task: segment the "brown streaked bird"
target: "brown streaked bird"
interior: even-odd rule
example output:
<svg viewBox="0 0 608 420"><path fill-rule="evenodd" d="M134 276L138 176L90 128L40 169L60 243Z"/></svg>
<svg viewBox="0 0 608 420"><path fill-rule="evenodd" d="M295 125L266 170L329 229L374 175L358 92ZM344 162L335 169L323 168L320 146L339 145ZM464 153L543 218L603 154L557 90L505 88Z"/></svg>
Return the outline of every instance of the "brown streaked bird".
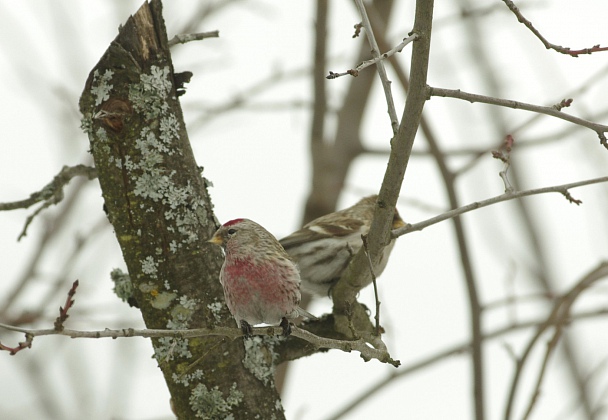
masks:
<svg viewBox="0 0 608 420"><path fill-rule="evenodd" d="M248 219L236 219L228 222L219 228L208 242L221 246L225 252L225 259L220 272L220 282L223 287L226 303L237 324L247 337L251 335L251 327L258 324L281 325L285 336L292 331L288 320L302 316L315 320L315 317L299 307L301 297L299 272L295 264L272 234L260 225Z"/></svg>
<svg viewBox="0 0 608 420"><path fill-rule="evenodd" d="M378 196L373 195L364 198L349 208L325 215L312 221L299 230L284 238L279 241L283 247L298 265L303 290L313 294L328 296L331 288L339 279L352 258L360 249L362 245L361 235L366 235L369 231L374 212L375 206ZM385 269L390 254L395 244L394 238L383 252L380 263L375 268L375 273L378 277ZM396 208L393 218L392 230L406 225L401 218Z"/></svg>

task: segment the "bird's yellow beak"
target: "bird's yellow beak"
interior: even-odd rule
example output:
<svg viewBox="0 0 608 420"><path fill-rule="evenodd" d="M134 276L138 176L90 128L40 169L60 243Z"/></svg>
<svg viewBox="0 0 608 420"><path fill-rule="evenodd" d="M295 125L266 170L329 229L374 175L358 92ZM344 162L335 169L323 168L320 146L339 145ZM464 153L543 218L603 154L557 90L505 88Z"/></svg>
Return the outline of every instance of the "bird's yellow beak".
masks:
<svg viewBox="0 0 608 420"><path fill-rule="evenodd" d="M407 225L401 218L396 209L395 212L392 225L392 229L395 229L403 227Z"/></svg>
<svg viewBox="0 0 608 420"><path fill-rule="evenodd" d="M400 228L406 226L406 224L403 220L399 218L399 219L394 220L392 225L392 229L395 229Z"/></svg>
<svg viewBox="0 0 608 420"><path fill-rule="evenodd" d="M220 247L223 243L223 239L218 235L214 235L212 238L207 241L208 242L213 244L220 245Z"/></svg>

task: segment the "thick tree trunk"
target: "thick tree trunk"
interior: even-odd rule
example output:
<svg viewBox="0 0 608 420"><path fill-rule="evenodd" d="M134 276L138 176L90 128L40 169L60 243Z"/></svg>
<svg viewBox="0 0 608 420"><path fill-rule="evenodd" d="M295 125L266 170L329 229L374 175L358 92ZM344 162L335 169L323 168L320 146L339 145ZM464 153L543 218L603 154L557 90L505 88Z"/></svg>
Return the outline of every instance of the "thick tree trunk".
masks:
<svg viewBox="0 0 608 420"><path fill-rule="evenodd" d="M113 225L126 262L133 287L132 298L140 308L147 327L173 329L235 325L225 305L218 277L222 260L219 249L205 243L217 226L205 182L194 159L176 93L175 79L159 0L144 4L126 23L89 76L80 103L84 128L88 133L109 220ZM245 345L242 339L231 341L217 337L153 339L155 355L170 390L174 412L181 419L225 417L231 413L234 418L283 418L284 414L271 377L275 357L272 338L254 338Z"/></svg>

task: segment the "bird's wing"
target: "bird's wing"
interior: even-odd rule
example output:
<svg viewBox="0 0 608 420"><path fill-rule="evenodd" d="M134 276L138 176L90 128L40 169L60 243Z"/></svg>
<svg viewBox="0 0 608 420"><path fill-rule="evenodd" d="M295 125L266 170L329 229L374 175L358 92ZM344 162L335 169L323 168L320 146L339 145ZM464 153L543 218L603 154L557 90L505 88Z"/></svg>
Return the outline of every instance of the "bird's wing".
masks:
<svg viewBox="0 0 608 420"><path fill-rule="evenodd" d="M286 249L326 238L338 238L348 236L358 232L363 224L361 221L353 219L349 219L343 222L346 223L337 224L329 222L323 222L319 223L317 220L314 224L309 224L297 231L279 241L284 248Z"/></svg>

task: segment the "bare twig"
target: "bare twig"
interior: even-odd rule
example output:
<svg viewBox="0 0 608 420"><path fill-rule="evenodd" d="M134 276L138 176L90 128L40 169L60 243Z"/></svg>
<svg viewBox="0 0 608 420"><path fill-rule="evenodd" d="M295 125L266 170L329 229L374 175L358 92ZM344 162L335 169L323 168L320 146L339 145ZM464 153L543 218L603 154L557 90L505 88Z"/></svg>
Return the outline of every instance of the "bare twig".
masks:
<svg viewBox="0 0 608 420"><path fill-rule="evenodd" d="M64 166L51 182L39 191L32 193L28 199L12 202L0 203L0 211L4 211L18 209L26 209L35 204L41 201L47 201L53 199L59 202L63 197L62 189L73 177L80 176L86 176L90 179L97 178L97 169L83 165L77 165L73 167Z"/></svg>
<svg viewBox="0 0 608 420"><path fill-rule="evenodd" d="M369 268L372 280L374 290L376 311L375 318L376 325L375 326L376 335L379 336L381 332L380 329L380 303L378 294L377 281L372 262L368 252L367 235L360 235L363 243L363 248L369 264Z"/></svg>
<svg viewBox="0 0 608 420"><path fill-rule="evenodd" d="M470 341L466 341L449 347L434 354L429 355L419 360L404 366L397 370L390 373L385 377L371 384L358 395L353 395L351 400L344 404L344 408L333 414L325 420L336 420L340 419L363 403L382 391L386 387L396 380L402 378L445 360L450 360L455 356L468 354L471 350L472 346ZM547 321L546 320L532 320L508 325L483 334L483 341L487 341L498 338L510 333L533 327L537 327ZM595 319L601 316L608 316L608 309L602 308L595 310L591 310L570 315L566 322L571 323L575 321L587 319Z"/></svg>
<svg viewBox="0 0 608 420"><path fill-rule="evenodd" d="M554 295L546 292L531 293L524 295L520 295L516 296L510 291L508 296L506 298L498 299L494 301L484 304L482 310L487 311L501 308L505 306L510 306L516 304L520 304L526 302L548 301L552 302L558 297ZM512 316L512 317L510 318L514 324L517 318Z"/></svg>
<svg viewBox="0 0 608 420"><path fill-rule="evenodd" d="M219 37L219 30L204 32L200 33L182 34L177 34L170 40L168 42L169 47L179 44L184 44L188 42L196 41L208 38Z"/></svg>
<svg viewBox="0 0 608 420"><path fill-rule="evenodd" d="M565 96L570 97L579 97L588 92L592 87L596 86L599 82L607 77L608 73L608 66L603 66L597 70L594 74L585 79L580 81L578 86L565 93ZM522 131L526 128L539 121L543 116L539 114L535 114L531 117L517 126L517 127L511 130L513 135ZM571 131L574 128L570 127L565 132L557 134L551 134L540 137L537 136L537 139L547 139L547 141L552 141L546 138L548 137L567 138L567 132ZM593 120L600 120L604 118L606 111L600 111L596 111L596 114L593 118ZM529 144L532 142L527 142L524 144ZM539 142L543 140L535 140ZM521 147L524 143L520 143ZM575 130L578 127L574 127Z"/></svg>
<svg viewBox="0 0 608 420"><path fill-rule="evenodd" d="M384 247L390 243L390 231L395 207L401 188L425 102L428 95L427 88L427 80L434 0L417 0L414 27L414 31L420 35L419 40L413 44L412 60L411 87L408 94L399 129L391 141L391 151L368 235L368 251L373 263L377 264L381 257ZM371 282L371 277L367 269L368 263L361 249L351 261L340 279L332 290L333 306L333 313L337 323L343 323L348 304L356 301L356 296L360 289Z"/></svg>
<svg viewBox="0 0 608 420"><path fill-rule="evenodd" d="M510 156L514 142L512 135L507 135L504 142L503 146L500 150L492 151L492 155L494 158L502 161L504 165L502 171L498 172L505 186L505 193L510 193L514 191L513 187L510 183L508 179L507 173L511 163Z"/></svg>
<svg viewBox="0 0 608 420"><path fill-rule="evenodd" d="M399 121L396 112L393 98L391 90L391 83L388 78L382 59L380 59L380 50L376 41L369 18L362 0L355 0L355 3L361 15L362 19L361 23L364 29L369 43L372 49L372 56L377 59L376 63L377 70L380 77L388 107L388 111L393 132L395 135L399 127Z"/></svg>
<svg viewBox="0 0 608 420"><path fill-rule="evenodd" d="M471 364L472 396L475 420L484 420L486 409L486 389L484 371L485 359L483 341L482 314L482 308L478 284L474 268L473 258L463 219L458 217L450 220L456 240L463 280L466 288L468 304L471 341L471 350L470 354ZM437 165L445 187L445 192L451 210L461 206L457 191L457 177L444 156L441 144L436 135L426 137L429 148ZM431 132L427 128L426 132Z"/></svg>
<svg viewBox="0 0 608 420"><path fill-rule="evenodd" d="M608 51L608 47L602 47L598 44L590 48L585 48L577 50L573 50L568 47L563 47L549 42L533 25L530 21L525 18L514 3L510 0L502 0L515 15L520 23L524 24L543 44L548 49L552 49L560 53L575 57L575 58L582 54L591 54L595 52Z"/></svg>
<svg viewBox="0 0 608 420"><path fill-rule="evenodd" d="M530 400L523 418L525 420L529 418L541 392L541 384L547 369L548 363L552 354L556 348L562 335L563 329L566 324L567 319L565 316L560 322L554 326L555 330L552 338L546 346L545 355L542 362L534 390L530 394Z"/></svg>
<svg viewBox="0 0 608 420"><path fill-rule="evenodd" d="M559 193L565 196L571 203L580 204L580 200L575 200L569 195L568 190L573 188L605 182L608 182L608 176L573 183L516 192L506 193L489 199L476 202L446 212L437 216L415 224L409 224L401 228L392 231L392 237L395 238L416 231L420 231L427 227L448 219L455 217L473 210L502 202L518 198L547 193Z"/></svg>
<svg viewBox="0 0 608 420"><path fill-rule="evenodd" d="M30 329L12 326L0 323L0 328L12 331L24 333L30 342L22 343L26 347L31 347L31 342L34 337L53 335L59 335L74 338L121 338L134 337L157 338L164 337L191 338L207 336L221 336L234 339L243 336L242 330L238 328L219 327L184 330L171 330L145 329L141 330L130 328L115 330L108 329L95 331L87 331L67 329L58 330L54 329ZM367 341L362 339L352 340L339 340L318 336L296 326L292 326L291 335L311 343L317 348L337 349L346 352L357 351L361 353L361 357L366 361L374 359L398 367L400 362L391 358L389 353L385 349L370 347ZM253 327L253 335L279 336L283 334L283 327L271 327ZM0 349L12 351L14 349L0 344Z"/></svg>
<svg viewBox="0 0 608 420"><path fill-rule="evenodd" d="M74 280L73 284L68 293L64 307L59 307L59 315L56 319L54 325L55 331L61 331L65 328L63 324L67 319L69 317L68 312L75 302L73 298L76 292L76 290L79 284L79 280Z"/></svg>
<svg viewBox="0 0 608 420"><path fill-rule="evenodd" d="M0 350L5 351L9 351L10 356L11 355L16 355L18 352L27 348L31 348L33 339L32 335L26 333L26 340L23 342L19 342L17 346L13 347L6 346L1 343L0 344Z"/></svg>
<svg viewBox="0 0 608 420"><path fill-rule="evenodd" d="M555 302L553 309L545 321L541 324L523 352L521 357L516 363L515 370L508 396L504 416L505 420L511 419L515 397L522 373L526 363L535 345L549 327L553 326L555 329L554 335L548 346L543 363L539 372L535 388L528 404L524 418L528 417L535 405L545 371L548 360L556 346L557 342L561 336L563 328L570 317L570 309L580 294L596 282L608 276L608 263L603 262L574 285L568 292Z"/></svg>
<svg viewBox="0 0 608 420"><path fill-rule="evenodd" d="M316 218L336 210L337 203L344 186L352 164L361 153L363 149L360 134L362 130L366 105L369 101L375 75L371 72L363 72L356 81L349 82L341 104L335 115L337 121L335 131L331 133L331 141L326 140L322 125L314 121L320 113L318 109L322 100L320 86L325 86L326 82L325 78L326 70L324 64L319 78L317 61L315 57L314 86L314 104L312 120L310 141L311 165L311 189L306 201L301 225L305 224ZM372 0L372 10L377 12L379 21L384 24L375 24L377 34L383 34L387 29L386 23L394 6L394 0ZM357 63L369 57L369 46L364 42L360 42ZM314 20L319 22L318 15ZM315 56L317 50L315 45Z"/></svg>
<svg viewBox="0 0 608 420"><path fill-rule="evenodd" d="M64 197L63 190L64 186L68 184L73 177L80 176L86 176L90 181L98 176L96 168L91 167L84 165L77 165L72 167L64 166L58 174L54 177L52 181L39 191L32 193L28 199L12 202L0 203L0 211L4 211L18 209L26 209L39 202L44 202L35 212L28 217L21 233L18 238L19 240L26 235L28 227L33 220L42 210L60 202Z"/></svg>
<svg viewBox="0 0 608 420"><path fill-rule="evenodd" d="M465 100L472 103L477 102L501 106L516 109L521 109L551 116L562 119L581 126L591 129L597 133L601 144L608 150L608 141L604 133L608 132L608 126L591 122L559 111L555 106L548 107L535 105L516 101L491 97L464 92L460 90L456 90L428 87L429 96L450 97Z"/></svg>
<svg viewBox="0 0 608 420"><path fill-rule="evenodd" d="M404 38L400 44L386 52L372 59L361 62L358 66L354 68L341 73L337 73L330 71L328 76L325 77L328 79L334 79L342 76L349 75L356 77L358 76L360 71L382 60L386 59L399 52L400 53L406 45L418 38L418 35L414 33L406 38Z"/></svg>
<svg viewBox="0 0 608 420"><path fill-rule="evenodd" d="M235 110L239 109L251 103L254 98L267 91L276 87L280 82L284 82L300 78L309 74L310 70L305 68L300 68L288 71L276 70L263 79L256 82L246 88L223 103L209 107L205 104L199 102L194 104L197 109L203 109L204 113L196 118L190 126L193 129L198 129L212 120L212 117ZM261 110L259 104L255 104L255 111Z"/></svg>
<svg viewBox="0 0 608 420"><path fill-rule="evenodd" d="M10 309L26 291L28 286L37 278L37 274L40 270L40 265L51 248L48 244L57 236L70 218L70 216L88 181L81 177L75 180L61 205L62 211L51 214L45 219L44 228L37 233L38 236L35 241L35 246L30 257L24 263L25 270L14 283L13 287L5 292L3 296L3 302L0 302L0 319L11 319ZM21 322L31 322L41 316L47 303L51 302L53 294L58 292L62 286L66 277L71 277L60 274L67 271L78 254L75 250L63 264L63 268L58 268L58 274L46 294L39 299L41 305L34 305L37 309L21 318ZM88 241L91 236L85 235Z"/></svg>

